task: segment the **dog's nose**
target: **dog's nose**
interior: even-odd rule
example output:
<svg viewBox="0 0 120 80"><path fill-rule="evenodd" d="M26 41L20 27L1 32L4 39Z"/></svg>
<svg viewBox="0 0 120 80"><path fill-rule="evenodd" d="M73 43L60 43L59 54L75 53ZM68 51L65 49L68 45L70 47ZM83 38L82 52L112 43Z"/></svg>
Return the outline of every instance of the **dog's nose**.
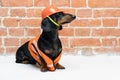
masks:
<svg viewBox="0 0 120 80"><path fill-rule="evenodd" d="M75 19L77 17L75 15L71 15L73 16L71 17Z"/></svg>

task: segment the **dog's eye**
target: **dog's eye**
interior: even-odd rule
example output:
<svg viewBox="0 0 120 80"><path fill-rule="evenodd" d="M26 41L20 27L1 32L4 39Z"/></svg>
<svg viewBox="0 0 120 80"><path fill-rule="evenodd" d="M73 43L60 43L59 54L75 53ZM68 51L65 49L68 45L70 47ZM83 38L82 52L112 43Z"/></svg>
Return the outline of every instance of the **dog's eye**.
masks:
<svg viewBox="0 0 120 80"><path fill-rule="evenodd" d="M59 14L58 12L56 16L61 18L62 16L63 18L64 14L63 12L59 12Z"/></svg>
<svg viewBox="0 0 120 80"><path fill-rule="evenodd" d="M61 14L63 17L64 13L62 12L57 13L56 15L60 16Z"/></svg>
<svg viewBox="0 0 120 80"><path fill-rule="evenodd" d="M63 17L64 15L64 13L62 12L57 12L59 13L55 13L52 17L55 21L57 21Z"/></svg>
<svg viewBox="0 0 120 80"><path fill-rule="evenodd" d="M56 16L57 17L59 17L61 15L57 13Z"/></svg>

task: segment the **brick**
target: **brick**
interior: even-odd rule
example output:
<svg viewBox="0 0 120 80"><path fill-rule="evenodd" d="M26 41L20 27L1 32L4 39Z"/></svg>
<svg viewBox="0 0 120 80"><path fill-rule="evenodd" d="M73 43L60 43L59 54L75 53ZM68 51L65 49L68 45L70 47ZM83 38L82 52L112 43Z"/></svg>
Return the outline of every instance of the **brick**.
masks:
<svg viewBox="0 0 120 80"><path fill-rule="evenodd" d="M62 45L63 48L67 48L69 45L69 39L67 38L60 38Z"/></svg>
<svg viewBox="0 0 120 80"><path fill-rule="evenodd" d="M2 3L1 2L0 0L0 7Z"/></svg>
<svg viewBox="0 0 120 80"><path fill-rule="evenodd" d="M80 20L76 19L74 20L70 23L70 26L81 26Z"/></svg>
<svg viewBox="0 0 120 80"><path fill-rule="evenodd" d="M109 10L104 10L104 14L103 17L120 17L120 9L107 9Z"/></svg>
<svg viewBox="0 0 120 80"><path fill-rule="evenodd" d="M104 10L94 10L94 14L93 12L95 18L98 17L103 17L104 15Z"/></svg>
<svg viewBox="0 0 120 80"><path fill-rule="evenodd" d="M11 7L13 7L18 6L16 7L23 6L28 6L26 7L31 6L33 6L33 0L2 0L2 6Z"/></svg>
<svg viewBox="0 0 120 80"><path fill-rule="evenodd" d="M26 37L25 38L21 38L20 41L20 45L22 45L31 39L32 38Z"/></svg>
<svg viewBox="0 0 120 80"><path fill-rule="evenodd" d="M13 18L5 18L3 21L3 25L7 27L17 27L18 25L19 19Z"/></svg>
<svg viewBox="0 0 120 80"><path fill-rule="evenodd" d="M94 26L93 27L97 26L101 26L101 20L97 19L89 19L91 20L86 20L87 22L87 26L92 26L90 27ZM84 25L84 21L83 19L83 23Z"/></svg>
<svg viewBox="0 0 120 80"><path fill-rule="evenodd" d="M81 48L81 55L88 56L92 56L93 54L93 49L91 48ZM80 54L80 53L79 52L79 54Z"/></svg>
<svg viewBox="0 0 120 80"><path fill-rule="evenodd" d="M2 21L0 18L0 27L2 23L1 21Z"/></svg>
<svg viewBox="0 0 120 80"><path fill-rule="evenodd" d="M25 9L21 9L23 8L19 9L11 9L10 14L12 17L18 16L21 17L25 17L26 13L25 14Z"/></svg>
<svg viewBox="0 0 120 80"><path fill-rule="evenodd" d="M13 53L15 54L18 48L16 47L6 47L6 53L12 54L10 53L14 54Z"/></svg>
<svg viewBox="0 0 120 80"><path fill-rule="evenodd" d="M4 41L4 45L7 46L18 46L19 44L19 39L17 38L5 38Z"/></svg>
<svg viewBox="0 0 120 80"><path fill-rule="evenodd" d="M95 10L94 13L94 17L119 17L120 15L120 9L107 9L105 10Z"/></svg>
<svg viewBox="0 0 120 80"><path fill-rule="evenodd" d="M120 48L120 37L118 40L118 45Z"/></svg>
<svg viewBox="0 0 120 80"><path fill-rule="evenodd" d="M71 47L87 46L87 47L96 46L100 46L101 44L99 39L93 38L72 38L71 40L70 38L71 45L70 43Z"/></svg>
<svg viewBox="0 0 120 80"><path fill-rule="evenodd" d="M2 24L2 20L0 18L0 27Z"/></svg>
<svg viewBox="0 0 120 80"><path fill-rule="evenodd" d="M41 33L40 28L27 28L26 31L26 36L36 36L36 35Z"/></svg>
<svg viewBox="0 0 120 80"><path fill-rule="evenodd" d="M41 15L42 9L28 9L27 12L27 16L30 17L41 17Z"/></svg>
<svg viewBox="0 0 120 80"><path fill-rule="evenodd" d="M0 54L3 54L5 49L2 47L0 47Z"/></svg>
<svg viewBox="0 0 120 80"><path fill-rule="evenodd" d="M94 51L96 53L100 53L101 54L111 52L111 49L107 48L95 48Z"/></svg>
<svg viewBox="0 0 120 80"><path fill-rule="evenodd" d="M70 0L59 0L55 1L57 0L52 0L52 5L61 6L68 6L69 8L70 4Z"/></svg>
<svg viewBox="0 0 120 80"><path fill-rule="evenodd" d="M49 6L50 4L50 0L34 0L34 6Z"/></svg>
<svg viewBox="0 0 120 80"><path fill-rule="evenodd" d="M24 36L24 29L22 28L9 28L9 35L12 36Z"/></svg>
<svg viewBox="0 0 120 80"><path fill-rule="evenodd" d="M103 19L103 26L107 27L114 26L112 27L117 27L118 25L118 19Z"/></svg>
<svg viewBox="0 0 120 80"><path fill-rule="evenodd" d="M35 26L39 27L41 22L41 20L39 19L24 19L20 20L20 26L24 26L22 27L28 26L37 27Z"/></svg>
<svg viewBox="0 0 120 80"><path fill-rule="evenodd" d="M72 0L72 7L85 7L86 5L86 0Z"/></svg>
<svg viewBox="0 0 120 80"><path fill-rule="evenodd" d="M71 55L76 54L76 49L74 48L63 48L63 53L66 54L73 54Z"/></svg>
<svg viewBox="0 0 120 80"><path fill-rule="evenodd" d="M85 18L92 17L92 10L90 9L79 9L77 12L77 16L81 18Z"/></svg>
<svg viewBox="0 0 120 80"><path fill-rule="evenodd" d="M0 38L0 46L2 46L2 38Z"/></svg>
<svg viewBox="0 0 120 80"><path fill-rule="evenodd" d="M118 43L116 38L104 38L106 39L102 39L102 45L105 46L110 46L114 47L117 46Z"/></svg>
<svg viewBox="0 0 120 80"><path fill-rule="evenodd" d="M0 28L0 36L7 36L7 29L5 28Z"/></svg>
<svg viewBox="0 0 120 80"><path fill-rule="evenodd" d="M0 8L0 16L3 17L8 16L8 8Z"/></svg>
<svg viewBox="0 0 120 80"><path fill-rule="evenodd" d="M102 28L98 29L92 29L92 36L120 36L120 29L118 28L119 29L111 28Z"/></svg>
<svg viewBox="0 0 120 80"><path fill-rule="evenodd" d="M75 9L71 9L67 8L68 9L62 8L60 8L63 12L72 14L76 15L76 10Z"/></svg>
<svg viewBox="0 0 120 80"><path fill-rule="evenodd" d="M64 28L63 30L59 31L60 36L73 36L74 34L74 29L72 28Z"/></svg>
<svg viewBox="0 0 120 80"><path fill-rule="evenodd" d="M101 26L101 20L99 19L83 19L77 20L78 19L74 20L71 24L70 22L70 26L79 26L90 27L94 27Z"/></svg>
<svg viewBox="0 0 120 80"><path fill-rule="evenodd" d="M120 53L120 47L110 48L106 48L102 47L104 48L95 48L94 51L95 53L106 54L112 53L112 54L116 53L114 54L119 53Z"/></svg>
<svg viewBox="0 0 120 80"><path fill-rule="evenodd" d="M90 7L97 8L98 7L103 8L107 7L105 8L119 8L120 6L120 0L89 0L88 3Z"/></svg>
<svg viewBox="0 0 120 80"><path fill-rule="evenodd" d="M90 34L90 29L86 28L75 28L75 36L89 36Z"/></svg>

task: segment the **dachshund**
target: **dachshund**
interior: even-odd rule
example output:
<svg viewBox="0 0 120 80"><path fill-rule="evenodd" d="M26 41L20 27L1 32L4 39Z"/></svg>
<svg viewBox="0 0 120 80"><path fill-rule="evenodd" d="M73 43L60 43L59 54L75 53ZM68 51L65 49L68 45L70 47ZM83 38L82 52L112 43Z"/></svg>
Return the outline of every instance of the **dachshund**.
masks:
<svg viewBox="0 0 120 80"><path fill-rule="evenodd" d="M42 20L41 24L41 28L43 29L42 33L35 38L30 40L22 45L22 46L19 47L16 53L16 63L33 64L34 64L38 63L41 71L43 72L50 71L55 71L57 69L65 69L65 67L60 64L59 64L58 60L60 59L62 52L62 45L60 40L59 37L58 31L61 30L62 30L62 25L68 23L69 23L75 19L76 17L75 15L67 13L62 12L58 12L53 14L49 16L48 16Z"/></svg>

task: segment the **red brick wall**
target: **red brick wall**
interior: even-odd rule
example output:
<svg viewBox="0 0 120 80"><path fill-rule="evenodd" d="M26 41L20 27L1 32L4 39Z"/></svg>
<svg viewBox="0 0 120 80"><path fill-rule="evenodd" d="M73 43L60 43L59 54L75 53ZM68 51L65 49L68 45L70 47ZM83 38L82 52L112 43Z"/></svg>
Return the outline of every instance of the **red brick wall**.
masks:
<svg viewBox="0 0 120 80"><path fill-rule="evenodd" d="M90 55L98 53L120 53L120 0L0 0L0 52L1 54L10 53L15 53L16 49L22 44L34 36L42 30L40 30L41 16L41 12L44 7L52 4L57 6L66 12L68 12L76 15L77 19L73 21L73 22L69 24L64 26L64 28L60 33L60 38L61 38L64 50L63 51L67 53L74 53L81 52L81 54Z"/></svg>

